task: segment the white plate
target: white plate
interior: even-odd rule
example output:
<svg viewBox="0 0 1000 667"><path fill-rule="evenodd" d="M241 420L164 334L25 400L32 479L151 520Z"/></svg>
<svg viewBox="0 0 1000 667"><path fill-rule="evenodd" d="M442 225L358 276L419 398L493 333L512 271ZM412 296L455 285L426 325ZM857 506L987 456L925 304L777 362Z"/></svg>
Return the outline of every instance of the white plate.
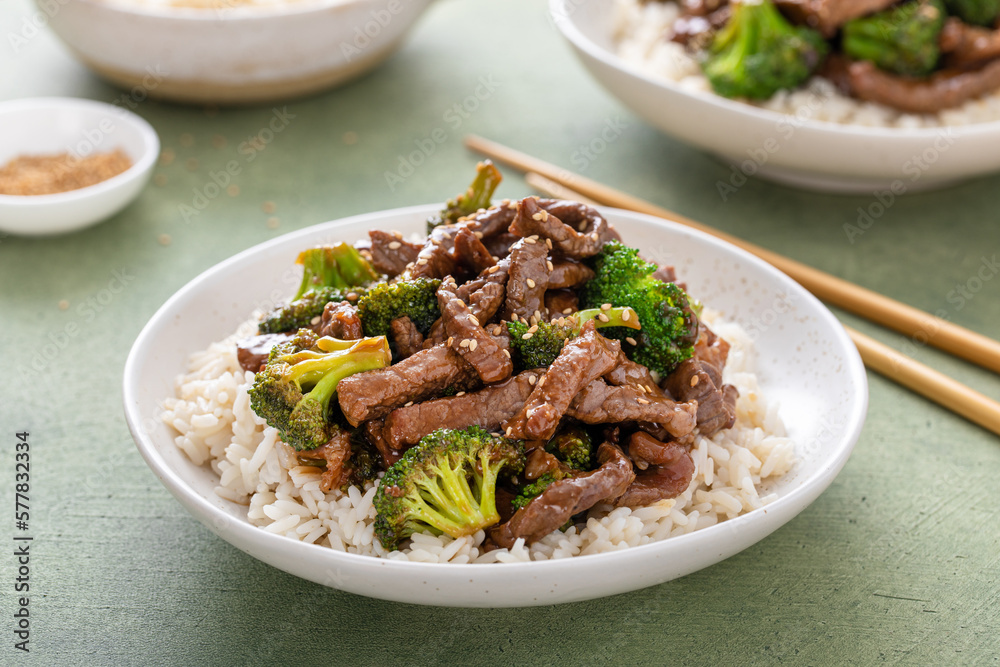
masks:
<svg viewBox="0 0 1000 667"><path fill-rule="evenodd" d="M121 107L85 99L48 97L24 99L0 103L0 165L22 155L69 154L82 158L95 153L121 149L133 161L130 168L114 177L87 187L60 193L28 196L0 195L0 231L24 235L45 235L74 231L97 223L114 215L136 198L146 185L158 157L160 144L156 132L145 120Z"/></svg>
<svg viewBox="0 0 1000 667"><path fill-rule="evenodd" d="M863 425L867 404L867 378L857 351L831 313L790 278L739 249L701 233L643 215L612 209L603 211L628 243L642 248L648 259L673 264L694 295L755 333L761 391L782 405L780 412L798 446L796 466L773 487L780 497L764 508L694 533L635 548L566 560L511 564L463 565L400 562L340 552L265 532L247 522L246 508L221 499L212 492L219 479L209 468L194 466L174 444L173 435L157 418L163 398L172 395L175 377L185 370L188 356L231 334L255 307L265 307L292 294L299 280L293 263L299 250L316 244L363 238L371 228L423 231L425 217L441 207L433 205L375 213L323 224L283 236L245 251L206 271L175 294L151 319L134 344L124 370L124 405L128 424L143 457L162 482L189 511L223 539L264 562L312 581L365 596L420 604L487 607L540 605L582 600L624 592L668 581L718 562L759 541L802 511L830 484L848 458Z"/></svg>
<svg viewBox="0 0 1000 667"><path fill-rule="evenodd" d="M945 128L875 128L811 120L808 108L799 116L777 113L706 92L686 90L676 83L644 73L616 55L612 39L613 3L607 0L550 0L551 17L594 78L629 108L659 130L675 138L718 155L735 164L730 184L739 187L747 175L755 175L796 186L827 191L869 193L885 190L893 197L912 191L943 186L951 182L1000 170L1000 121Z"/></svg>

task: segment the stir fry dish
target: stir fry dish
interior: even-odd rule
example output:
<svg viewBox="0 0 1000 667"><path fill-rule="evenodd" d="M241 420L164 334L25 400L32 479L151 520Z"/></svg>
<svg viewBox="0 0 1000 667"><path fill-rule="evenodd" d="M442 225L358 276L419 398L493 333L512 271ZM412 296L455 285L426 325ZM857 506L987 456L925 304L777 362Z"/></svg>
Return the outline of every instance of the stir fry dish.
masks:
<svg viewBox="0 0 1000 667"><path fill-rule="evenodd" d="M932 114L956 106L1000 88L1000 0L759 0L678 0L680 13L667 38L684 45L700 61L702 70L717 95L765 101L779 91L798 88L815 74L827 78L845 94L860 100L880 103L904 112Z"/></svg>
<svg viewBox="0 0 1000 667"><path fill-rule="evenodd" d="M428 220L426 240L417 243L397 233L373 230L363 242L306 249L297 257L304 275L296 295L259 319L258 333L237 343L239 365L254 374L249 391L250 408L293 449L294 465L320 469L323 493L376 485L374 533L387 552L402 547L414 534L461 537L485 531L485 548L509 548L519 539L528 545L585 519L586 511L601 503L624 507L643 507L686 491L696 469L690 452L697 436L709 437L735 424L738 391L721 380L730 345L700 321L701 305L688 295L669 266L658 266L627 245L598 211L581 203L531 197L489 205L501 175L489 162L480 164L471 186Z"/></svg>

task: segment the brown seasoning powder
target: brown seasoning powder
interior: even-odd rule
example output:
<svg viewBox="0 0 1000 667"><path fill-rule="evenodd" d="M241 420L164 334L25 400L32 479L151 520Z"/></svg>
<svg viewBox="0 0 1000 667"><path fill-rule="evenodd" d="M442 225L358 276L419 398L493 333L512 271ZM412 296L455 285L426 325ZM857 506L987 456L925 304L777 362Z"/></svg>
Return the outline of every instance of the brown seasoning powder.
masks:
<svg viewBox="0 0 1000 667"><path fill-rule="evenodd" d="M0 194L22 196L60 193L87 187L109 179L129 169L133 165L130 159L120 148L111 152L97 153L80 159L68 153L52 155L21 155L0 167Z"/></svg>

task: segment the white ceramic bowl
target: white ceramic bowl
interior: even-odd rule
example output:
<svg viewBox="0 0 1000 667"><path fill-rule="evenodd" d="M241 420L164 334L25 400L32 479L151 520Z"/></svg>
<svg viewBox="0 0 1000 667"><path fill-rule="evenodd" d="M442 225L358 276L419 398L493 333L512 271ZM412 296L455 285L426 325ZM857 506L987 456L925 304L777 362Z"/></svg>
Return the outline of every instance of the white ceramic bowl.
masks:
<svg viewBox="0 0 1000 667"><path fill-rule="evenodd" d="M215 9L176 6L138 0L66 0L50 17L51 28L83 63L111 82L131 90L130 94L141 101L147 96L183 102L214 103L260 103L303 95L341 84L375 67L392 53L431 0L291 0L271 5L245 6L235 0Z"/></svg>
<svg viewBox="0 0 1000 667"><path fill-rule="evenodd" d="M420 604L487 607L542 605L587 599L628 591L668 581L720 561L764 538L804 509L831 483L846 461L862 429L867 405L866 375L857 352L832 313L790 278L741 250L699 232L639 214L612 209L603 211L629 244L640 245L649 259L674 264L694 295L756 332L760 387L769 399L781 402L781 414L797 446L798 463L772 488L780 497L766 507L693 533L622 551L568 559L517 564L463 565L400 562L341 552L272 534L249 524L245 509L213 494L219 478L208 468L193 465L173 443L173 433L157 419L162 401L173 392L175 377L185 370L189 354L231 334L253 309L293 293L298 279L290 269L300 249L321 243L362 238L370 228L399 229L405 234L423 231L426 217L441 207L434 205L369 214L301 230L247 250L206 271L175 294L150 320L131 349L124 371L124 404L127 421L140 452L154 472L187 510L225 540L264 562L312 581L367 596Z"/></svg>
<svg viewBox="0 0 1000 667"><path fill-rule="evenodd" d="M0 103L0 165L24 154L70 154L83 157L95 152L106 152L119 148L127 154L133 163L131 168L116 176L88 187L56 194L28 196L0 195L0 231L23 235L47 235L80 229L101 221L115 214L136 198L146 184L159 154L160 146L156 132L144 119L118 106L88 100L71 98L33 98Z"/></svg>
<svg viewBox="0 0 1000 667"><path fill-rule="evenodd" d="M948 128L873 128L839 124L774 112L705 92L687 90L673 82L646 74L616 55L612 37L614 3L605 0L549 0L552 19L595 79L641 118L672 137L721 156L735 165L733 180L738 186L747 174L812 189L870 193L890 188L894 196L904 191L932 188L1000 169L1000 121Z"/></svg>

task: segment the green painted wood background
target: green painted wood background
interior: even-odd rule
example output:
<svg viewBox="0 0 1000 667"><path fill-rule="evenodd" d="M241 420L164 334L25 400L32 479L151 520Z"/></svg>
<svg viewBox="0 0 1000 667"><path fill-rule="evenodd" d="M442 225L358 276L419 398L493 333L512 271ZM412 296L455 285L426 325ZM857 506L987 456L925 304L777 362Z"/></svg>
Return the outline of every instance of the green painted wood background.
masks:
<svg viewBox="0 0 1000 667"><path fill-rule="evenodd" d="M459 145L466 131L495 138L929 311L937 311L981 333L1000 336L1000 279L973 280L980 268L999 254L998 175L899 199L852 244L842 228L875 199L809 193L752 180L724 203L716 186L730 168L647 127L591 82L547 20L543 1L441 0L431 8L401 52L372 74L337 91L287 104L289 124L250 162L239 146L269 124L272 107L220 111L145 101L135 111L151 122L176 160L155 170L159 181L120 215L89 231L48 239L3 238L0 244L0 340L5 381L0 382L1 507L12 508L13 432L29 428L33 442L32 653L25 659L12 648L13 558L0 556L0 664L536 664L571 663L996 665L1000 657L1000 485L1000 439L873 375L866 430L846 468L823 496L787 526L738 556L677 581L626 595L551 608L484 610L428 608L365 599L303 581L254 560L211 534L181 508L141 462L123 421L120 390L122 367L130 345L149 316L179 287L212 264L259 242L307 225L361 212L441 200L465 183L476 158ZM15 53L9 40L33 8L24 0L8 0L0 8L0 100L36 95L73 95L113 102L121 93L91 76L45 30ZM998 377L846 316L844 320L993 396L1000 394ZM221 195L188 222L181 210L230 159L239 161L238 196ZM438 127L445 139L413 174L391 189L384 175ZM619 135L589 161L579 151L611 124ZM519 176L508 172L500 196L521 196L528 191ZM478 107L464 118L448 111L462 103ZM0 535L10 540L13 521L1 519ZM978 288L959 301L957 287Z"/></svg>

